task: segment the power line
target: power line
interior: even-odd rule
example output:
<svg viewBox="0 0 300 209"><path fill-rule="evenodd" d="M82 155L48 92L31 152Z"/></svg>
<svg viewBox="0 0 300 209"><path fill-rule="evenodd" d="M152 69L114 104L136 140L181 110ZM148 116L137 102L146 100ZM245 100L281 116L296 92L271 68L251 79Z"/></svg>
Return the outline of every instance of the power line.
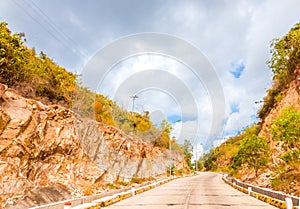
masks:
<svg viewBox="0 0 300 209"><path fill-rule="evenodd" d="M84 53L82 53L80 49L76 46L75 45L73 39L72 39L60 30L57 27L45 13L35 4L31 1L32 4L29 3L25 1L21 1L24 3L20 5L20 1L14 0L12 1L27 14L30 18L44 29L57 41L67 48L71 49L74 53L80 56L87 57ZM61 38L61 36L64 40L63 42ZM34 12L35 16L31 13ZM38 15L38 18L34 17ZM26 9L29 8L29 11ZM66 41L67 42L69 43L67 45ZM46 25L48 26L50 27L46 27ZM27 8L23 7L26 6ZM55 35L58 34L59 36ZM72 45L72 47L69 46ZM52 32L54 31L55 33Z"/></svg>
<svg viewBox="0 0 300 209"><path fill-rule="evenodd" d="M86 57L85 53L83 53L76 42L69 36L60 29L42 9L31 0L30 0L31 4L32 5L37 9L35 9L32 7L34 11L38 11L36 13L39 15L40 12L40 17L42 17L47 24L54 30L58 33L62 35L61 36L65 38L65 40L66 40L73 45L75 50L80 54L85 57Z"/></svg>

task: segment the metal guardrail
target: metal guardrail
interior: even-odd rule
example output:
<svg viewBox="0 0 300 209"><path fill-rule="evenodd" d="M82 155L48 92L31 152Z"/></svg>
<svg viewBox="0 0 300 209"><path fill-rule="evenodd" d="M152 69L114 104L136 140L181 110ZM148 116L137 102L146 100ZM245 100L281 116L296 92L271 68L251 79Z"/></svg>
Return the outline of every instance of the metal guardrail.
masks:
<svg viewBox="0 0 300 209"><path fill-rule="evenodd" d="M248 189L250 186L252 189L252 191L269 197L275 199L282 201L285 201L285 196L288 195L282 192L276 191L270 190L272 189L263 188L250 184L244 183L232 177L227 176L226 179L227 180L232 183L243 188ZM296 206L300 205L300 199L299 197L291 196L292 201L294 206Z"/></svg>
<svg viewBox="0 0 300 209"><path fill-rule="evenodd" d="M78 198L73 199L69 199L62 201L57 202L39 206L35 206L28 209L64 209L64 206L66 202L70 202L72 206L73 207L83 205L87 205L88 203L92 203L98 200L102 199L106 197L114 197L119 196L116 194L124 193L132 191L132 187L127 187L129 188L126 188L109 192L90 196L86 196ZM164 179L150 182L148 182L141 184L134 188L134 193L136 194L141 193L147 190L146 187L153 188L155 187L152 185L158 186L169 181L174 178L168 178ZM125 195L121 197L127 197L125 193Z"/></svg>

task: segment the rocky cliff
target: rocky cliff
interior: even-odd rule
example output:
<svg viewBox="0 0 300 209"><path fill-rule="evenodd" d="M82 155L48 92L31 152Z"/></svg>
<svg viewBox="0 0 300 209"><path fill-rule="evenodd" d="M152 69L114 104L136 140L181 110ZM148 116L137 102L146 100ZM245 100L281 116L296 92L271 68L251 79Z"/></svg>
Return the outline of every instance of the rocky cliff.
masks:
<svg viewBox="0 0 300 209"><path fill-rule="evenodd" d="M292 107L299 110L300 112L300 66L297 66L294 72L295 78L289 83L288 88L287 88L282 92L281 93L282 96L281 100L277 102L263 121L262 124L262 128L259 134L264 137L270 140L271 144L270 143L271 148L275 150L272 154L272 166L275 166L282 162L282 159L279 157L283 154L282 143L281 141L272 141L271 138L271 132L270 130L273 123L274 119L278 118L283 110L289 107Z"/></svg>
<svg viewBox="0 0 300 209"><path fill-rule="evenodd" d="M267 170L253 182L260 186L271 187L272 183L272 179L277 176L277 178L287 178L286 180L280 180L283 182L285 181L285 184L281 184L284 186L280 186L279 189L289 193L299 191L300 185L300 179L298 178L300 170L295 169L293 165L292 166L288 164L283 161L282 157L285 152L282 141L276 141L272 140L271 132L271 128L275 119L279 117L282 111L283 110L290 107L300 110L300 64L294 69L294 79L290 82L288 86L281 94L281 99L275 103L269 114L266 116L262 122L262 128L259 135L265 137L270 141L271 153L271 160L268 166L269 169ZM286 170L282 176L278 177L279 173L277 169L284 166Z"/></svg>
<svg viewBox="0 0 300 209"><path fill-rule="evenodd" d="M1 207L16 208L15 202L24 202L22 207L42 204L67 198L102 192L105 188L105 183L116 181L128 181L133 177L147 177L161 175L166 173L166 167L169 163L169 151L154 147L151 143L147 143L127 135L113 127L80 117L72 113L72 111L56 105L47 106L37 101L24 98L0 83L0 197ZM172 153L172 159L178 170L186 166L183 156L177 153Z"/></svg>
<svg viewBox="0 0 300 209"><path fill-rule="evenodd" d="M288 88L287 88L282 92L281 93L282 97L280 101L276 102L274 106L271 110L269 114L264 118L262 125L262 129L260 133L260 135L261 135L267 138L271 138L271 136L270 129L272 125L275 118L279 117L280 114L282 110L289 107L293 107L299 110L300 110L300 65L298 65L295 70L294 73L295 79L294 79L289 83Z"/></svg>

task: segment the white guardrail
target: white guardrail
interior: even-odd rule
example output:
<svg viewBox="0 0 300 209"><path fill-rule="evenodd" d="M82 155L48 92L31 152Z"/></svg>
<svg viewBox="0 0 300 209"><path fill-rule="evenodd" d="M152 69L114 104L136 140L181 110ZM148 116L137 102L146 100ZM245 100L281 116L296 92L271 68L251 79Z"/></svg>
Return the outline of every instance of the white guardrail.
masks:
<svg viewBox="0 0 300 209"><path fill-rule="evenodd" d="M162 180L151 183L147 185L141 186L136 188L133 186L130 188L119 190L118 193L113 194L113 192L109 193L107 193L105 197L104 195L106 194L101 194L97 195L81 197L82 198L70 199L45 205L32 207L28 209L98 209L102 207L105 207L137 194L144 192L161 185L170 181L175 178L168 178Z"/></svg>
<svg viewBox="0 0 300 209"><path fill-rule="evenodd" d="M222 179L228 184L242 192L243 192L249 195L274 206L281 209L300 209L300 197L291 196L291 195L265 188L263 188L249 184L244 183L234 178L230 177L226 174L223 174L223 178Z"/></svg>

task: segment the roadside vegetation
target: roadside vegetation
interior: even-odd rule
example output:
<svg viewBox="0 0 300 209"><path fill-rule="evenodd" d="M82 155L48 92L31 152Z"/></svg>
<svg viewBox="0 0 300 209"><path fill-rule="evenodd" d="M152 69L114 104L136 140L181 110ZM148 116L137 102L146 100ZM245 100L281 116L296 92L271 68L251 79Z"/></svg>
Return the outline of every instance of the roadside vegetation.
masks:
<svg viewBox="0 0 300 209"><path fill-rule="evenodd" d="M156 146L168 149L171 144L172 150L182 153L186 153L186 150L173 139L170 138L171 126L166 120L162 121L161 126L157 128L150 120L150 114L147 110L141 113L127 111L105 96L91 91L80 84L80 76L70 72L57 64L43 52L37 53L34 48L30 49L25 45L26 39L24 33L11 33L6 22L0 22L0 83L4 84L13 89L24 97L38 100L46 104L57 104L71 109L76 113L83 117L94 119L99 122L114 126L126 133L133 135L143 140L151 142Z"/></svg>
<svg viewBox="0 0 300 209"><path fill-rule="evenodd" d="M298 23L283 37L279 39L274 39L271 44L271 52L272 56L268 63L270 68L274 74L272 87L268 90L263 102L262 106L258 113L259 122L246 128L236 136L230 138L221 145L211 150L199 159L198 164L204 170L218 171L229 173L235 177L243 179L243 175L253 173L252 179L246 178L253 182L257 177L265 172L271 172L272 174L270 179L272 188L278 190L299 195L300 181L300 112L299 108L292 106L283 109L277 117L273 121L269 130L269 135L263 137L261 133L262 127L265 119L284 97L288 88L290 87L290 83L298 79L300 72L300 23ZM292 96L299 97L299 93Z"/></svg>

